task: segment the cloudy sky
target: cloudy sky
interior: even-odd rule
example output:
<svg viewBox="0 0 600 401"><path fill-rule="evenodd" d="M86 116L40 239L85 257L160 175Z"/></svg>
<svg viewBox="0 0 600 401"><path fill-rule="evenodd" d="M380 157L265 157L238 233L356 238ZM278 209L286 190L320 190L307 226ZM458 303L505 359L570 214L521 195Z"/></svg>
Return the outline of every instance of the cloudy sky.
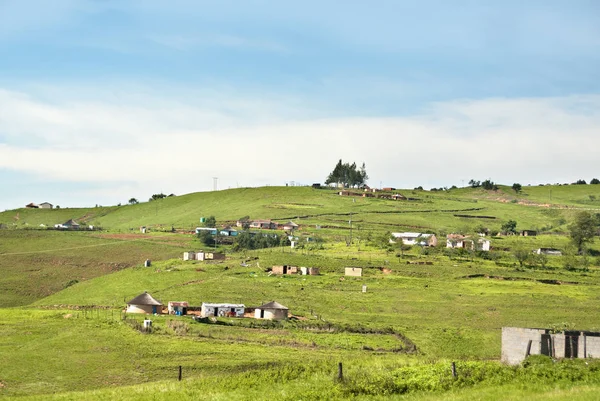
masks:
<svg viewBox="0 0 600 401"><path fill-rule="evenodd" d="M133 197L143 200L158 192L181 194L213 189L213 177L218 177L218 188L322 182L339 159L366 163L371 185L400 187L461 185L472 178L524 185L600 177L600 2L595 0L415 1L390 0L340 1L218 0L0 0L0 210L22 207L25 203L46 201L63 206L113 205Z"/></svg>

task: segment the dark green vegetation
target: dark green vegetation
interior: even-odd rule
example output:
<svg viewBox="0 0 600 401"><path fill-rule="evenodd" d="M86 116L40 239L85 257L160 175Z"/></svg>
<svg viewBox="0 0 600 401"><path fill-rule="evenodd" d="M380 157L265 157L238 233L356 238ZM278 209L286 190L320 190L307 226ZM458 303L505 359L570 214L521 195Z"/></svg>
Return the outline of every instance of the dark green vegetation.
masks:
<svg viewBox="0 0 600 401"><path fill-rule="evenodd" d="M501 326L550 327L599 331L600 240L587 236L580 255L571 233L586 211L593 221L600 210L600 185L565 186L486 189L480 187L434 191L397 191L416 200L402 201L337 196L335 191L293 187L242 189L159 198L150 202L110 208L6 211L0 217L0 256L0 396L65 399L342 399L354 397L361 399L562 399L593 400L600 389L600 368L595 361L550 361L535 357L522 367L507 367L499 364ZM215 216L218 228L245 216L301 224L296 232L301 246L292 251L289 246L233 252L230 245L216 244L229 255L225 262L182 262L181 252L206 248L193 232L201 217ZM122 316L123 302L146 290L161 301L232 302L255 306L273 299L289 307L297 318L283 323L224 318L212 324L197 323L186 317L154 316L154 331L148 335L137 330L144 316ZM456 232L473 235L486 229L495 235L511 220L510 231L535 230L544 235L491 237L493 252L445 249L445 233ZM404 247L388 242L389 231L435 232L441 244L436 248ZM280 264L320 267L321 276L272 276L265 269ZM69 218L106 229L98 232L65 232L30 228L66 222ZM543 247L562 249L565 257L534 255L531 250ZM364 267L364 277L343 277L344 266ZM344 363L344 380L335 380L339 361ZM457 361L458 378L452 378L449 362ZM178 366L183 366L183 382L177 382ZM140 234L139 226L150 227L150 234ZM145 259L152 259L152 267L142 267Z"/></svg>

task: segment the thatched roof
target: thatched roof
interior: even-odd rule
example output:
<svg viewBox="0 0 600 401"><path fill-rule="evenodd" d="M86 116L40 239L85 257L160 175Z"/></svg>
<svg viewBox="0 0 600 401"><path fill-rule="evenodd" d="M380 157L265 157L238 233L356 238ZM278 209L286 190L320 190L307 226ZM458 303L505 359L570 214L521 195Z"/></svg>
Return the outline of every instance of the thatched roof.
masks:
<svg viewBox="0 0 600 401"><path fill-rule="evenodd" d="M143 305L160 306L163 304L162 303L153 298L151 295L146 292L144 292L144 293L137 296L131 300L126 303L129 305Z"/></svg>
<svg viewBox="0 0 600 401"><path fill-rule="evenodd" d="M274 301L267 303L256 308L259 309L275 309L286 310L290 309Z"/></svg>

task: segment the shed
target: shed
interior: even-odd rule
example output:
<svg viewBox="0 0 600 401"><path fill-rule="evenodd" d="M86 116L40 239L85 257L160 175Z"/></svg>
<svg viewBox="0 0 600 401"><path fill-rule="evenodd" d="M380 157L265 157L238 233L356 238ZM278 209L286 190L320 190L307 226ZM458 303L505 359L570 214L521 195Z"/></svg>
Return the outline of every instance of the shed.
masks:
<svg viewBox="0 0 600 401"><path fill-rule="evenodd" d="M243 317L244 315L245 305L241 304L215 303L202 303L201 308L201 317Z"/></svg>
<svg viewBox="0 0 600 401"><path fill-rule="evenodd" d="M39 208L46 209L52 209L53 207L53 205L51 203L47 202L43 202L38 205Z"/></svg>
<svg viewBox="0 0 600 401"><path fill-rule="evenodd" d="M363 269L359 267L345 267L345 274L346 276L350 276L361 277L362 275L362 271Z"/></svg>
<svg viewBox="0 0 600 401"><path fill-rule="evenodd" d="M162 303L154 298L148 293L144 292L131 300L127 303L127 307L126 312L131 313L145 313L160 314L162 311Z"/></svg>
<svg viewBox="0 0 600 401"><path fill-rule="evenodd" d="M283 320L288 318L289 309L286 307L274 301L273 301L260 306L255 309L255 318L260 319Z"/></svg>
<svg viewBox="0 0 600 401"><path fill-rule="evenodd" d="M169 301L168 304L168 313L174 315L186 315L189 307L189 303L185 301Z"/></svg>
<svg viewBox="0 0 600 401"><path fill-rule="evenodd" d="M27 208L39 208L39 206L33 203L30 203L25 206Z"/></svg>
<svg viewBox="0 0 600 401"><path fill-rule="evenodd" d="M522 230L520 234L522 235L520 236L537 236L537 231L533 230Z"/></svg>

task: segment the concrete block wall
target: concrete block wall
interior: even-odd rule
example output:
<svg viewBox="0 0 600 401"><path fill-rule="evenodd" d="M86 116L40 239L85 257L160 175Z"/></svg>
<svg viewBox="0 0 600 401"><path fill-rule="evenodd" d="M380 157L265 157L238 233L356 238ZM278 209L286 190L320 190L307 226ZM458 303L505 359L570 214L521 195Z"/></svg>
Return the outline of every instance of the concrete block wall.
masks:
<svg viewBox="0 0 600 401"><path fill-rule="evenodd" d="M585 338L585 348L580 345L581 355L583 358L583 350L585 349L586 354L584 357L596 358L600 358L600 336L581 336L579 341L583 341L583 338Z"/></svg>
<svg viewBox="0 0 600 401"><path fill-rule="evenodd" d="M525 358L528 344L530 339L532 342L530 352L531 355L541 354L541 335L547 331L543 329L535 329L508 327L502 327L502 354L501 358L502 362L511 365L515 365L521 363Z"/></svg>

